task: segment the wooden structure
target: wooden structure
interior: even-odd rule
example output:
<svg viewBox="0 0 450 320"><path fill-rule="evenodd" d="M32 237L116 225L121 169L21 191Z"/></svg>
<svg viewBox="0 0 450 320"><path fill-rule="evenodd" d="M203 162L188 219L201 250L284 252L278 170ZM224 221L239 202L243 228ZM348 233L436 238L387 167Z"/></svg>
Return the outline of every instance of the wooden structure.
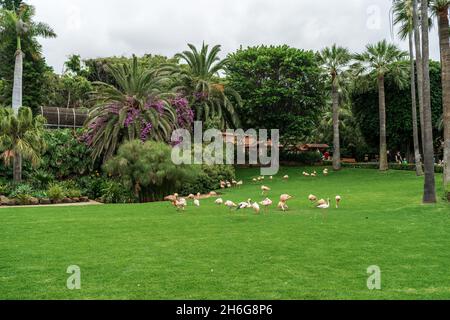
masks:
<svg viewBox="0 0 450 320"><path fill-rule="evenodd" d="M74 129L83 127L89 113L87 109L74 109L68 108L46 107L40 107L40 113L47 121L46 127L51 128L72 128Z"/></svg>

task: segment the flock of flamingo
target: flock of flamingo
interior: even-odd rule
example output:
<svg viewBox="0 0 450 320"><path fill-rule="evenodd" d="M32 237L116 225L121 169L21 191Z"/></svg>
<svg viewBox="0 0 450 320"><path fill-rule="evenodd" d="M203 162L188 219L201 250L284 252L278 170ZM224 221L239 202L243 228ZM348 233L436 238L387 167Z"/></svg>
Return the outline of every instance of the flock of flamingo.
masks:
<svg viewBox="0 0 450 320"><path fill-rule="evenodd" d="M225 206L231 210L239 211L240 210L250 209L259 215L262 207L266 213L274 203L271 199L267 197L271 190L271 188L265 185L261 186L262 195L265 199L260 202L255 202L251 199L237 204L229 200L224 201L222 198L217 198L214 203L219 206ZM165 197L165 201L169 201L178 211L184 211L188 205L188 200L192 200L195 207L200 207L200 200L203 198L218 197L217 193L214 191L203 197L199 192L197 195L190 194L187 198L180 197L176 194ZM311 193L307 199L318 209L329 209L331 206L331 199L320 199ZM288 194L281 194L277 207L281 211L285 212L289 210L288 201L294 197ZM240 187L245 183L242 181L234 181L221 181L220 184L221 189L236 187ZM318 173L315 171L312 173L303 172L303 176L308 177L317 177ZM266 181L266 177L262 176L251 180L255 183ZM335 198L336 205L336 209L338 209L342 199L338 194ZM328 169L323 169L323 175L326 176L330 175ZM282 179L286 181L289 180L289 176L285 175ZM271 176L267 179L271 181L275 178Z"/></svg>

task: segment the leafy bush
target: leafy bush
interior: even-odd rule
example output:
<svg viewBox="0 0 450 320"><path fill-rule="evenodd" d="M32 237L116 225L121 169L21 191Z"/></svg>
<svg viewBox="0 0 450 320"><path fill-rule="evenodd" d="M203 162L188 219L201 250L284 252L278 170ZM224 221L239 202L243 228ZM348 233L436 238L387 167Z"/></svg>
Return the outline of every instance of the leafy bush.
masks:
<svg viewBox="0 0 450 320"><path fill-rule="evenodd" d="M235 179L235 170L233 166L227 165L216 165L212 166L204 165L200 167L200 172L194 182L183 184L182 190L179 190L179 193L184 195L201 193L206 194L211 191L219 189L220 185L220 181L231 181Z"/></svg>
<svg viewBox="0 0 450 320"><path fill-rule="evenodd" d="M52 183L55 179L53 175L47 171L46 170L38 169L40 170L35 170L31 175L31 180L33 185L37 188L43 189L47 189L50 183Z"/></svg>
<svg viewBox="0 0 450 320"><path fill-rule="evenodd" d="M58 179L89 174L92 168L92 159L86 145L78 140L78 136L82 136L82 130L78 130L74 134L73 130L67 129L59 129L57 130L48 130L45 134L45 140L47 144L47 151L43 157L43 164L41 167L43 171L52 172Z"/></svg>
<svg viewBox="0 0 450 320"><path fill-rule="evenodd" d="M101 199L103 203L131 203L135 201L135 197L132 192L131 192L120 183L116 181L107 181L104 188L102 189L102 193Z"/></svg>
<svg viewBox="0 0 450 320"><path fill-rule="evenodd" d="M83 195L88 197L91 199L100 199L103 194L102 190L106 187L107 179L103 176L97 173L95 173L88 176L84 176L79 178L76 182L78 187Z"/></svg>
<svg viewBox="0 0 450 320"><path fill-rule="evenodd" d="M345 168L369 169L375 169L375 170L379 169L379 164L377 163L342 163L342 167ZM389 169L392 170L415 171L416 169L415 164L404 164L390 163L389 165ZM435 173L443 173L443 167L441 166L437 166L436 164L435 169Z"/></svg>
<svg viewBox="0 0 450 320"><path fill-rule="evenodd" d="M59 201L65 198L65 194L64 190L62 186L57 184L54 184L50 186L47 192L48 197L52 200L55 201Z"/></svg>
<svg viewBox="0 0 450 320"><path fill-rule="evenodd" d="M34 191L32 187L30 185L26 184L22 184L18 186L10 193L9 197L17 199L18 203L21 205L25 205L29 204L31 198Z"/></svg>
<svg viewBox="0 0 450 320"><path fill-rule="evenodd" d="M171 147L161 142L148 141L144 143L138 140L134 140L124 144L119 148L117 156L108 161L104 166L104 170L110 174L115 175L119 178L123 185L132 190L140 202L145 202L161 200L167 195L177 191L182 185L194 180L198 174L196 166L176 165L172 162L171 155Z"/></svg>
<svg viewBox="0 0 450 320"><path fill-rule="evenodd" d="M322 159L321 155L317 152L294 152L284 151L280 153L280 160L283 161L289 162L293 162L297 163L301 165L314 165L322 163Z"/></svg>

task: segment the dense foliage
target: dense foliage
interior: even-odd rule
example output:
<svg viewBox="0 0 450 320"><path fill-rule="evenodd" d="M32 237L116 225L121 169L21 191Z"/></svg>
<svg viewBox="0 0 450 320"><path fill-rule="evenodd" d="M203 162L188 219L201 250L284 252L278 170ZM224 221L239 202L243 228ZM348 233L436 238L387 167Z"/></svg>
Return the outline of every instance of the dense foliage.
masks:
<svg viewBox="0 0 450 320"><path fill-rule="evenodd" d="M134 194L139 198L140 202L145 202L161 200L167 195L178 191L182 185L194 180L197 174L195 167L184 165L176 165L172 162L171 155L171 148L166 143L151 141L143 142L139 140L134 140L124 143L119 149L117 155L106 163L104 168L107 173L118 177L129 190L133 190Z"/></svg>
<svg viewBox="0 0 450 320"><path fill-rule="evenodd" d="M282 139L303 142L310 134L316 123L319 116L318 112L325 103L325 89L321 71L315 54L311 51L306 51L286 46L273 47L261 46L238 50L229 56L229 64L227 70L228 80L231 86L241 95L243 102L243 107L237 110L245 128L253 128L280 129Z"/></svg>
<svg viewBox="0 0 450 320"><path fill-rule="evenodd" d="M386 103L387 125L388 149L394 151L401 150L404 154L409 147L412 152L412 132L411 101L410 88L399 89L392 79L386 77ZM355 92L352 97L353 110L357 121L359 123L361 131L366 141L370 146L375 148L379 142L379 134L378 129L379 125L378 106L378 93L376 87L371 87L366 93ZM442 114L442 96L440 66L438 62L431 62L430 67L431 91L433 118L433 123L437 126L439 119Z"/></svg>

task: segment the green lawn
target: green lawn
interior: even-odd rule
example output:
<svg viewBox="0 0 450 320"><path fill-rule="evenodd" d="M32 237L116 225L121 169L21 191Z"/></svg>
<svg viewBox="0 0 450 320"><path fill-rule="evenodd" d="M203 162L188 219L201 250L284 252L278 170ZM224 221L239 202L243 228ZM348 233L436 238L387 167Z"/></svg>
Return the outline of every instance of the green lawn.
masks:
<svg viewBox="0 0 450 320"><path fill-rule="evenodd" d="M214 200L203 200L201 208L189 207L185 214L178 213L166 203L85 207L0 209L0 299L450 299L450 207L443 203L433 206L421 206L422 180L410 172L393 171L383 174L373 170L346 170L326 177L306 178L301 175L303 168L284 169L273 182L265 181L273 189L271 196L276 201L282 193L290 193L296 197L290 204L292 210L285 215L273 208L268 215L255 216L251 211L235 213L213 204ZM248 181L260 171L244 170L237 173L247 183L243 188L227 191L223 200L243 201L249 197L261 200L260 187ZM328 220L323 222L322 211L312 208L307 199L310 192L324 198L340 195L344 198L341 209L330 209ZM81 266L82 289L77 291L66 290L66 270L69 265ZM382 271L382 291L367 290L367 267L378 264ZM291 176L287 183L280 178L286 173Z"/></svg>

